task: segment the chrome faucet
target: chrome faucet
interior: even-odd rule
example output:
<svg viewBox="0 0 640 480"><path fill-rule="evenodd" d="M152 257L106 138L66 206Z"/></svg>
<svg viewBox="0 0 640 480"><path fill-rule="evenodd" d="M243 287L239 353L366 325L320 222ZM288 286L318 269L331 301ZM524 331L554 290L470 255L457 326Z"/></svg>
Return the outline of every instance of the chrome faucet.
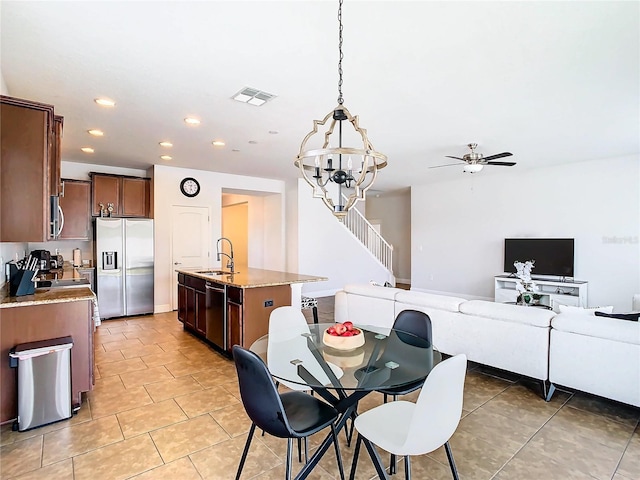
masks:
<svg viewBox="0 0 640 480"><path fill-rule="evenodd" d="M230 268L232 275L234 272L234 265L235 267L234 259L233 246L231 240L225 237L222 237L217 240L217 261L221 261L221 255L227 256L229 260L227 264L227 268ZM230 255L222 251L221 250L221 241L225 240L229 243L230 249Z"/></svg>

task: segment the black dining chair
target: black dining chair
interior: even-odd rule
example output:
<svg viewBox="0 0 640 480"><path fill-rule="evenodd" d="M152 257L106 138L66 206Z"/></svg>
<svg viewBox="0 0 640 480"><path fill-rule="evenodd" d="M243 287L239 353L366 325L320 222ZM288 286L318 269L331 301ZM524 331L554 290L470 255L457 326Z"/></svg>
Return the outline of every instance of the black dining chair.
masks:
<svg viewBox="0 0 640 480"><path fill-rule="evenodd" d="M414 335L419 338L428 342L428 346L432 346L432 326L430 318L426 313L414 310L404 310L397 315L392 328L397 332L399 339L407 343L411 344ZM384 403L387 403L388 396L392 397L393 401L396 401L399 395L406 395L419 389L424 385L424 379L398 387L376 390L384 395ZM396 456L392 453L390 463L390 474L396 473ZM406 332L412 335L402 336L401 332Z"/></svg>
<svg viewBox="0 0 640 480"><path fill-rule="evenodd" d="M252 423L236 475L236 480L239 480L256 427L260 428L267 433L280 438L288 438L285 473L286 479L291 479L293 439L305 438L330 426L341 480L344 480L344 471L334 422L338 417L338 412L330 405L309 394L297 391L279 393L266 365L258 355L235 344L232 350L237 372L242 403Z"/></svg>
<svg viewBox="0 0 640 480"><path fill-rule="evenodd" d="M432 346L432 326L430 318L426 313L414 310L404 310L397 315L392 328L395 330L400 340L411 345L414 336L422 340L426 340L428 346ZM384 395L384 403L387 403L387 398L390 394L395 402L398 395L405 395L413 392L421 388L424 383L424 379L399 387L376 390ZM402 336L402 332L406 332L412 335ZM424 343L420 341L420 347L425 348Z"/></svg>

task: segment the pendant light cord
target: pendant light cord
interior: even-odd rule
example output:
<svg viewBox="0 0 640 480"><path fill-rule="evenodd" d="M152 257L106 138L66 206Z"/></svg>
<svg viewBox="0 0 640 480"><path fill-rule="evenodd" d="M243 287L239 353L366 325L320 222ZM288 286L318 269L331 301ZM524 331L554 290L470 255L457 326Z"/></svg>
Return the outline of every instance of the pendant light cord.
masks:
<svg viewBox="0 0 640 480"><path fill-rule="evenodd" d="M338 104L340 105L344 104L342 91L343 77L342 65L343 55L342 48L343 40L342 9L343 0L339 0L338 18L339 26L339 51L338 74L339 74L338 89L339 94L338 99Z"/></svg>

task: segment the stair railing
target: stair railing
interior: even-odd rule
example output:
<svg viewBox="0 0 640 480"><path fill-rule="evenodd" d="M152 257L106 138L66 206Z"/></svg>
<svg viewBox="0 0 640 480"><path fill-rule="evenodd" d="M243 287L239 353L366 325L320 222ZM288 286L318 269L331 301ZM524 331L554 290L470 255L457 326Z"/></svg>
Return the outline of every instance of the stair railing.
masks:
<svg viewBox="0 0 640 480"><path fill-rule="evenodd" d="M387 242L366 218L355 208L351 208L344 219L343 223L359 240L387 269L391 273L393 273L393 246Z"/></svg>

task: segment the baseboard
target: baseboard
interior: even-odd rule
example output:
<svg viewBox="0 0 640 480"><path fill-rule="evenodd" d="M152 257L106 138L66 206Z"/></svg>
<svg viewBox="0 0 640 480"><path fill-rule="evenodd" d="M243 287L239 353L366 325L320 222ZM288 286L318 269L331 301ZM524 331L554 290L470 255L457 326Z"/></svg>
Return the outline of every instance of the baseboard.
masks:
<svg viewBox="0 0 640 480"><path fill-rule="evenodd" d="M173 310L171 304L163 304L161 305L154 305L154 314L163 313L169 312Z"/></svg>

